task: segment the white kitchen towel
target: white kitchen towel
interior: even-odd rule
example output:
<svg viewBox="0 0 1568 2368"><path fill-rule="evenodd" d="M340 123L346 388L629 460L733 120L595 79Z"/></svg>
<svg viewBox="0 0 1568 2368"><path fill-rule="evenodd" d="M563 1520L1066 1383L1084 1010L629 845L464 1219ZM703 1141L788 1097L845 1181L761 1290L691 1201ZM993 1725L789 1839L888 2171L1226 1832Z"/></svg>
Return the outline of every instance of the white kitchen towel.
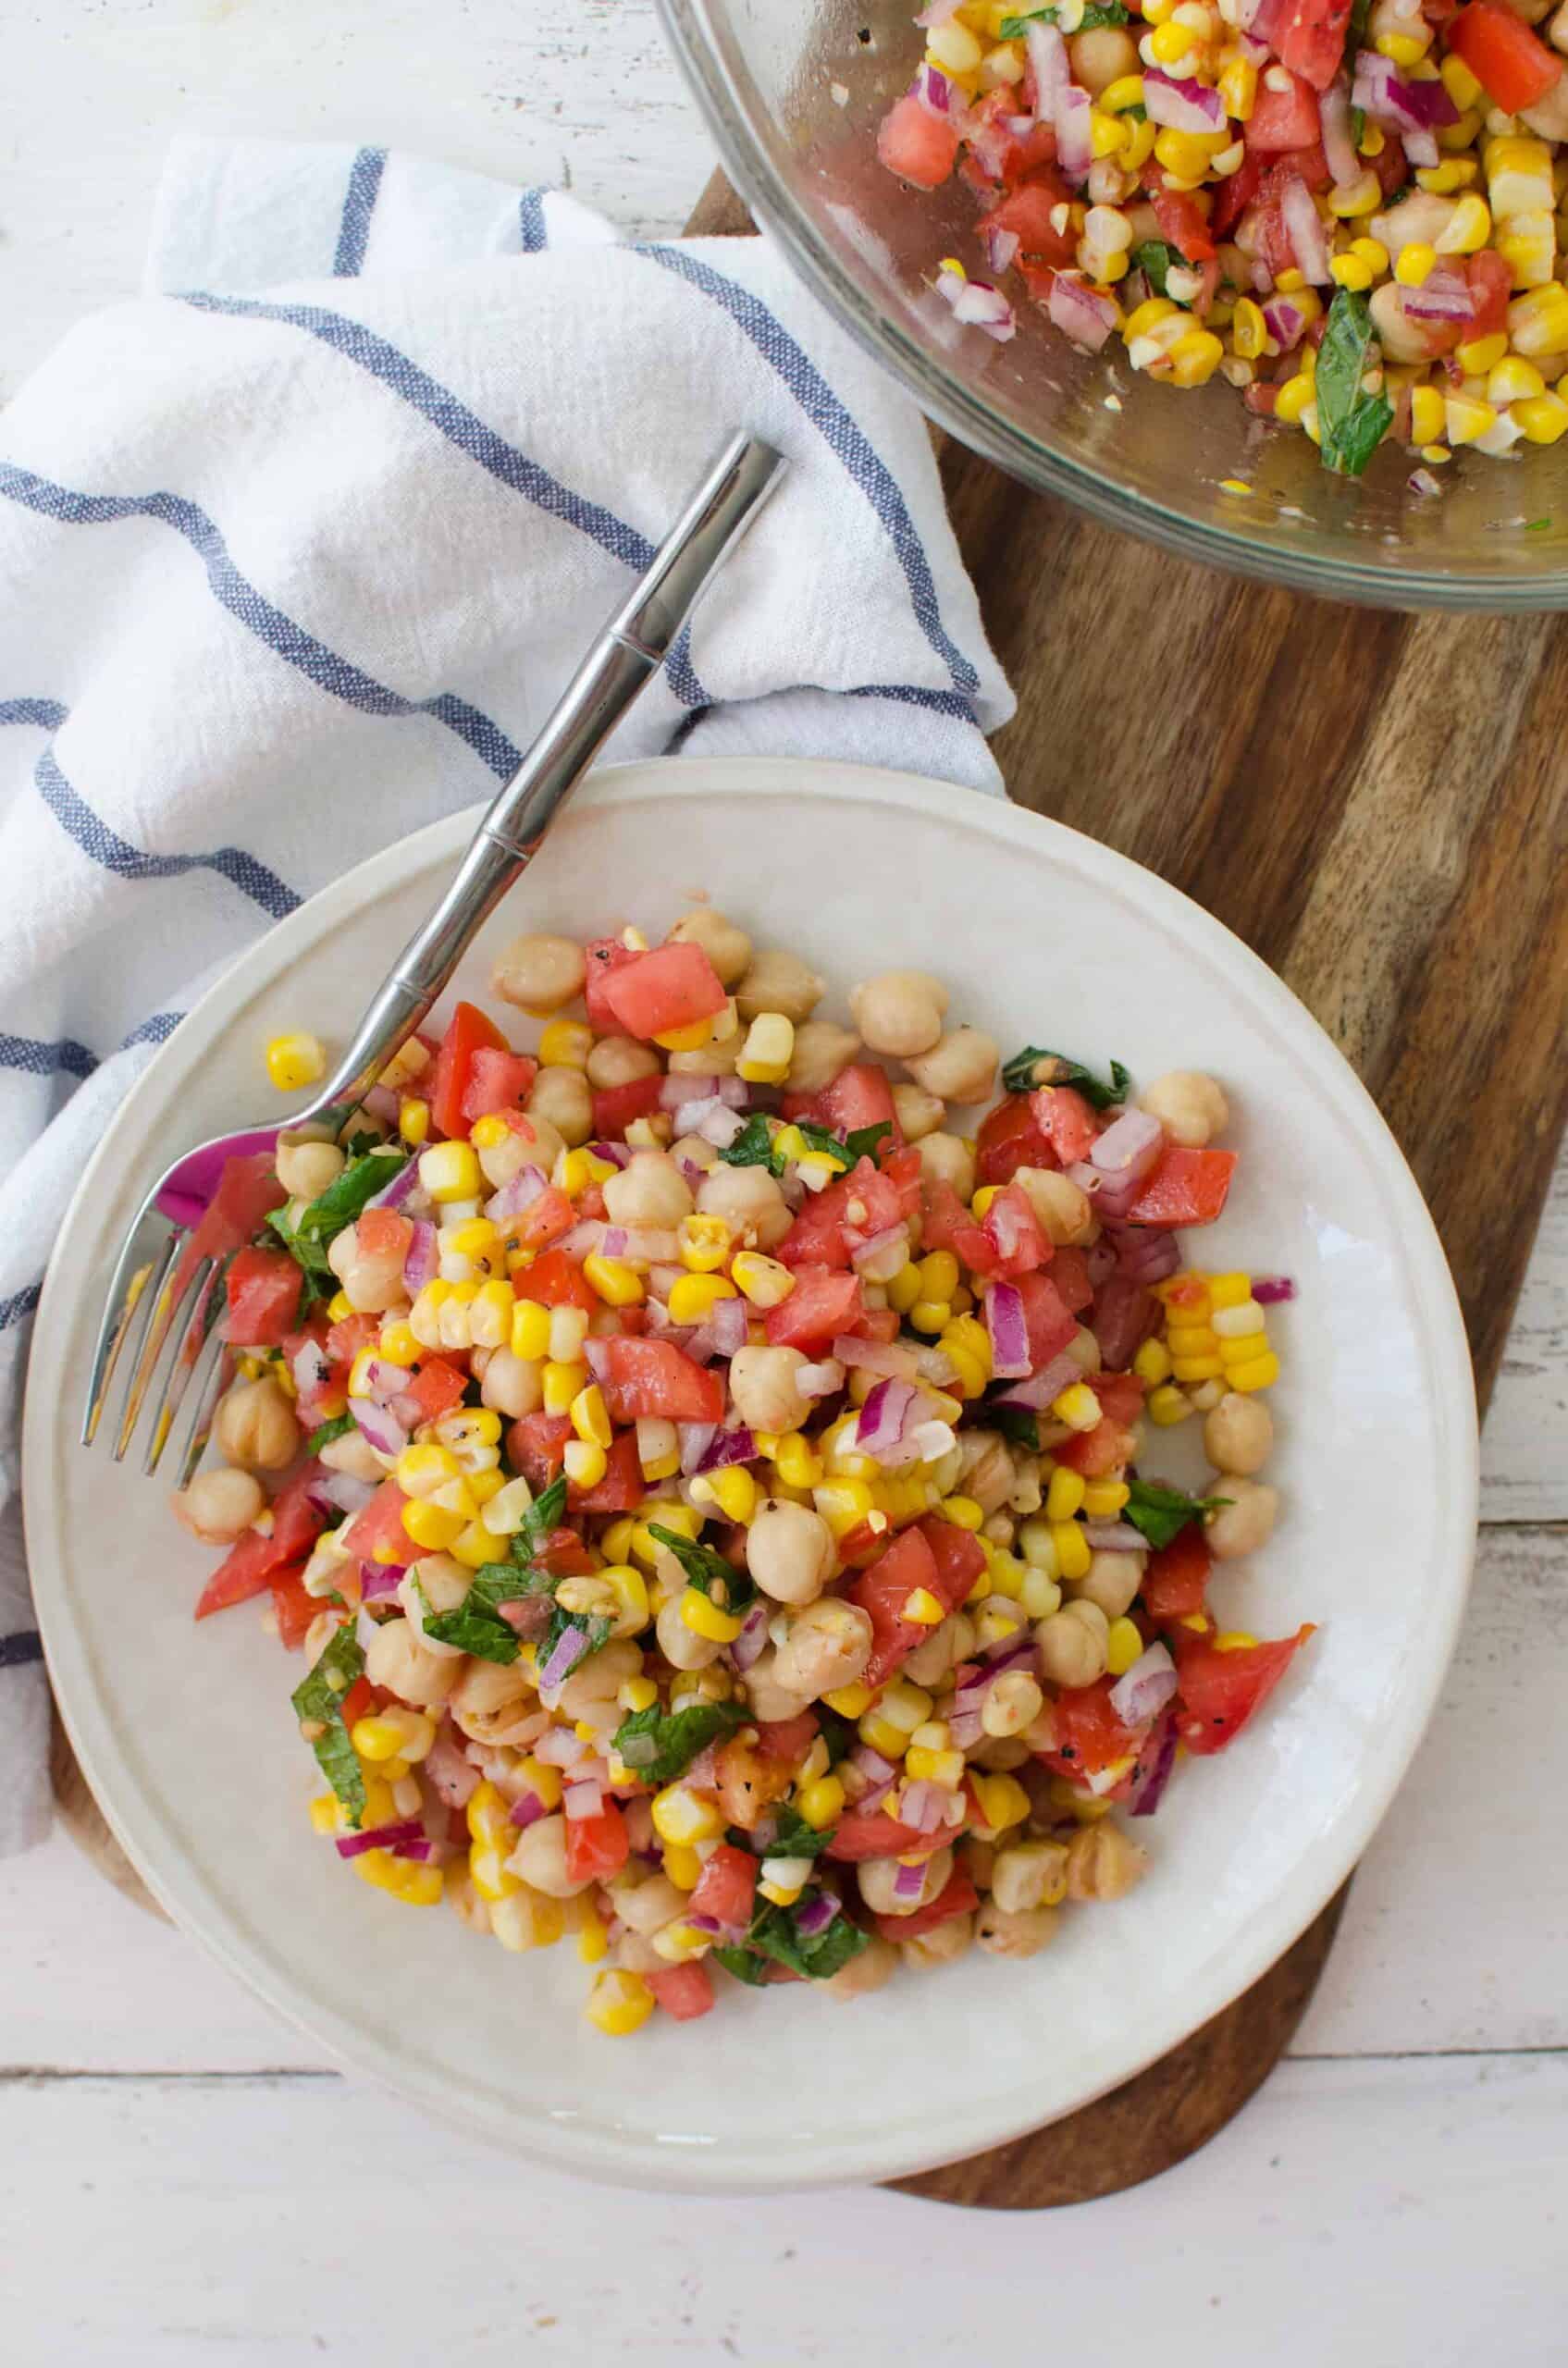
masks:
<svg viewBox="0 0 1568 2368"><path fill-rule="evenodd" d="M921 416L757 240L631 245L574 202L378 150L183 141L170 153L144 295L76 328L0 420L0 1855L37 1836L44 1824L46 1699L20 1545L17 1430L30 1323L59 1214L106 1118L195 998L261 931L357 861L504 781L581 653L729 432L748 427L782 448L794 465L756 530L611 745L612 756L768 751L883 762L995 793L1001 783L984 739L1012 710L949 526Z"/></svg>

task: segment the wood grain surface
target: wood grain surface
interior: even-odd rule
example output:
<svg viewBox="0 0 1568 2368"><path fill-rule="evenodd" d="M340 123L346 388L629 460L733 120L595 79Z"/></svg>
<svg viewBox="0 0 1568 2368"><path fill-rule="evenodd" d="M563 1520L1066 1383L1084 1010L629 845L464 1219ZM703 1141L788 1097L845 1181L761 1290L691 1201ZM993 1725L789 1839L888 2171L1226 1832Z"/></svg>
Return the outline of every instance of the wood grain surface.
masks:
<svg viewBox="0 0 1568 2368"><path fill-rule="evenodd" d="M1568 619L1401 616L1308 600L1183 563L1096 526L932 431L950 509L994 646L1019 697L1019 715L994 742L1012 798L1111 845L1193 895L1269 962L1340 1044L1380 1104L1427 1198L1455 1274L1485 1408L1568 1113L1568 1066L1562 1058L1568 1003ZM1120 2089L1045 2130L898 2185L935 2201L1019 2209L1080 2202L1139 2184L1201 2148L1253 2095L1290 2040L1327 1958L1345 1897L1343 1890L1269 1973L1180 2047ZM151 1904L98 1814L61 1737L56 1784L70 1829L117 1887ZM687 224L691 235L735 235L752 226L722 175L715 175Z"/></svg>

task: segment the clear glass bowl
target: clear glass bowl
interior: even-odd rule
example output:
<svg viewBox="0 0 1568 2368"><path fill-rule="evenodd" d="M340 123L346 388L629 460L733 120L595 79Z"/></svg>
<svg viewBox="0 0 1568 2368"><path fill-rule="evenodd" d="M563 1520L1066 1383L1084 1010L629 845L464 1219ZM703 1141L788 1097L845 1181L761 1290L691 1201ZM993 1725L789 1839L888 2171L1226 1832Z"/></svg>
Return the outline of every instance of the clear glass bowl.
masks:
<svg viewBox="0 0 1568 2368"><path fill-rule="evenodd" d="M957 324L928 282L946 253L978 264L970 194L957 180L930 195L907 189L876 162L874 131L889 103L908 86L921 47L911 0L658 0L664 20L734 182L823 302L902 379L929 415L1016 476L1181 555L1330 598L1385 605L1529 610L1568 607L1568 449L1528 448L1502 462L1467 455L1438 471L1440 497L1410 492L1412 459L1402 448L1385 448L1358 484L1323 471L1307 438L1265 427L1220 379L1193 393L1162 388L1130 368L1117 340L1095 357L1073 348L1031 303L1020 302L1019 335L1005 346ZM1223 490L1227 479L1250 487L1244 495Z"/></svg>

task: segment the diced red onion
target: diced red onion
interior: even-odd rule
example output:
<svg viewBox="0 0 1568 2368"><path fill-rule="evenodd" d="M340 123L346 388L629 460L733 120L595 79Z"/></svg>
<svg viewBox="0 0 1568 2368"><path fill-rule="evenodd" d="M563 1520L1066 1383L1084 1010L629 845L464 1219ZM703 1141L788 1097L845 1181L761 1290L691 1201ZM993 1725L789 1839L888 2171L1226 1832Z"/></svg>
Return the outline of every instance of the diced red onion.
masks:
<svg viewBox="0 0 1568 2368"><path fill-rule="evenodd" d="M1179 1739L1175 1717L1167 1710L1139 1750L1141 1771L1128 1802L1130 1814L1138 1817L1153 1815L1156 1810L1175 1764Z"/></svg>
<svg viewBox="0 0 1568 2368"><path fill-rule="evenodd" d="M367 1208L397 1209L418 1185L418 1163L416 1157L409 1156L400 1169L365 1204ZM395 1099L391 1116L395 1120L397 1114Z"/></svg>
<svg viewBox="0 0 1568 2368"><path fill-rule="evenodd" d="M567 1256L579 1263L588 1256L601 1251L603 1239L608 1228L603 1219L586 1219L572 1227L556 1244Z"/></svg>
<svg viewBox="0 0 1568 2368"><path fill-rule="evenodd" d="M1149 1542L1137 1528L1128 1523L1104 1522L1084 1524L1084 1537L1092 1551L1133 1552L1146 1553L1149 1549Z"/></svg>
<svg viewBox="0 0 1568 2368"><path fill-rule="evenodd" d="M923 1862L918 1865L897 1864L893 1884L894 1896L901 1900L919 1900L924 1886L926 1876L926 1868Z"/></svg>
<svg viewBox="0 0 1568 2368"><path fill-rule="evenodd" d="M916 15L914 21L921 29L932 30L948 22L963 4L963 0L929 0L929 5Z"/></svg>
<svg viewBox="0 0 1568 2368"><path fill-rule="evenodd" d="M497 1609L501 1619L519 1635L528 1638L537 1638L548 1624L552 1609L551 1600L547 1595L514 1597L499 1603Z"/></svg>
<svg viewBox="0 0 1568 2368"><path fill-rule="evenodd" d="M682 1103L675 1111L674 1125L679 1135L696 1135L721 1150L727 1149L744 1130L745 1121L739 1113L726 1105L716 1094Z"/></svg>
<svg viewBox="0 0 1568 2368"><path fill-rule="evenodd" d="M304 1398L326 1383L330 1375L330 1364L320 1343L312 1338L306 1338L290 1360L290 1372L299 1396Z"/></svg>
<svg viewBox="0 0 1568 2368"><path fill-rule="evenodd" d="M1031 1364L1027 1325L1021 1295L1011 1283L994 1282L983 1295L983 1313L991 1343L993 1374L997 1378L1023 1378L1029 1375Z"/></svg>
<svg viewBox="0 0 1568 2368"><path fill-rule="evenodd" d="M746 1109L749 1101L749 1090L745 1081L733 1076L699 1076L673 1072L661 1080L660 1094L661 1108L676 1112L691 1103L717 1099L732 1108Z"/></svg>
<svg viewBox="0 0 1568 2368"><path fill-rule="evenodd" d="M525 1212L548 1188L549 1179L538 1166L528 1164L495 1192L485 1203L485 1215L498 1224Z"/></svg>
<svg viewBox="0 0 1568 2368"><path fill-rule="evenodd" d="M361 1099L359 1106L367 1116L384 1123L395 1123L399 1116L399 1096L391 1087L377 1083L367 1090Z"/></svg>
<svg viewBox="0 0 1568 2368"><path fill-rule="evenodd" d="M1145 1111L1127 1110L1094 1141L1090 1154L1092 1166L1113 1185L1127 1178L1141 1178L1154 1165L1164 1146L1164 1132L1159 1120Z"/></svg>
<svg viewBox="0 0 1568 2368"><path fill-rule="evenodd" d="M844 1369L836 1360L831 1358L799 1367L795 1375L796 1385L801 1395L812 1400L829 1397L843 1388L846 1377Z"/></svg>
<svg viewBox="0 0 1568 2368"><path fill-rule="evenodd" d="M1082 1370L1074 1359L1065 1353L1053 1360L1037 1374L1000 1393L995 1402L1038 1412L1045 1410L1072 1383L1082 1378Z"/></svg>
<svg viewBox="0 0 1568 2368"><path fill-rule="evenodd" d="M355 1398L349 1401L349 1410L361 1435L376 1452L390 1457L398 1456L408 1444L409 1432L389 1409L377 1404L373 1401Z"/></svg>
<svg viewBox="0 0 1568 2368"><path fill-rule="evenodd" d="M1307 327L1305 313L1287 297L1273 297L1263 308L1266 325L1271 337L1277 340L1282 353L1294 351Z"/></svg>
<svg viewBox="0 0 1568 2368"><path fill-rule="evenodd" d="M679 1423L676 1426L680 1441L681 1469L684 1475L689 1477L701 1469L703 1460L718 1431L717 1424Z"/></svg>
<svg viewBox="0 0 1568 2368"><path fill-rule="evenodd" d="M598 1782L575 1780L565 1785L562 1801L563 1812L567 1819L575 1822L592 1819L601 1814L603 1807L603 1788Z"/></svg>
<svg viewBox="0 0 1568 2368"><path fill-rule="evenodd" d="M565 1768L574 1767L588 1755L589 1745L568 1728L551 1727L533 1745L534 1756L546 1764Z"/></svg>
<svg viewBox="0 0 1568 2368"><path fill-rule="evenodd" d="M1091 1325L1100 1347L1104 1368L1119 1374L1129 1369L1135 1354L1156 1326L1160 1314L1159 1303L1142 1282L1119 1274L1107 1281L1097 1294Z"/></svg>
<svg viewBox="0 0 1568 2368"><path fill-rule="evenodd" d="M1319 94L1319 117L1325 153L1336 188L1347 188L1359 180L1363 166L1351 127L1351 101L1342 77Z"/></svg>
<svg viewBox="0 0 1568 2368"><path fill-rule="evenodd" d="M539 1675L539 1691L541 1699L562 1685L587 1649L587 1637L582 1629L573 1626L564 1631L553 1647Z"/></svg>
<svg viewBox="0 0 1568 2368"><path fill-rule="evenodd" d="M1059 30L1053 25L1031 22L1025 27L1030 67L1035 88L1036 120L1055 125L1056 98L1070 81L1070 64L1065 41Z"/></svg>
<svg viewBox="0 0 1568 2368"><path fill-rule="evenodd" d="M1169 1650L1162 1641L1149 1646L1110 1689L1108 1702L1124 1726L1138 1729L1150 1723L1174 1696L1178 1686L1178 1672Z"/></svg>
<svg viewBox="0 0 1568 2368"><path fill-rule="evenodd" d="M951 1450L957 1441L950 1424L937 1417L928 1421L912 1424L907 1429L903 1445L909 1460L930 1464L937 1462Z"/></svg>
<svg viewBox="0 0 1568 2368"><path fill-rule="evenodd" d="M450 1807L463 1808L480 1781L480 1772L469 1760L449 1727L443 1726L422 1765L422 1772L427 1775L439 1799Z"/></svg>
<svg viewBox="0 0 1568 2368"><path fill-rule="evenodd" d="M853 1336L839 1336L832 1343L832 1354L835 1360L850 1370L861 1370L889 1377L913 1381L920 1375L919 1353L907 1346L870 1342Z"/></svg>
<svg viewBox="0 0 1568 2368"><path fill-rule="evenodd" d="M1440 78L1419 81L1403 80L1392 61L1377 52L1363 50L1356 56L1351 105L1403 134L1431 134L1459 122L1459 110Z"/></svg>
<svg viewBox="0 0 1568 2368"><path fill-rule="evenodd" d="M407 1566L388 1565L363 1559L360 1562L362 1599L368 1601L377 1599L396 1592L406 1573Z"/></svg>
<svg viewBox="0 0 1568 2368"><path fill-rule="evenodd" d="M896 1773L895 1765L870 1745L860 1743L850 1755L851 1764L872 1783L892 1782Z"/></svg>
<svg viewBox="0 0 1568 2368"><path fill-rule="evenodd" d="M337 1470L319 1466L312 1473L307 1492L318 1508L340 1510L351 1515L359 1512L377 1492L377 1484Z"/></svg>
<svg viewBox="0 0 1568 2368"><path fill-rule="evenodd" d="M923 63L916 76L913 89L922 106L934 115L945 117L951 113L953 86L948 77L940 68Z"/></svg>
<svg viewBox="0 0 1568 2368"><path fill-rule="evenodd" d="M751 1668L766 1647L768 1641L768 1607L759 1601L751 1606L744 1619L741 1630L727 1648L733 1664L741 1673Z"/></svg>
<svg viewBox="0 0 1568 2368"><path fill-rule="evenodd" d="M430 1219L415 1219L404 1264L403 1274L404 1289L412 1298L438 1277L439 1265L439 1252L438 1228Z"/></svg>
<svg viewBox="0 0 1568 2368"><path fill-rule="evenodd" d="M709 1312L708 1326L712 1334L718 1355L732 1359L747 1343L747 1302L742 1299L735 1297L716 1301Z"/></svg>
<svg viewBox="0 0 1568 2368"><path fill-rule="evenodd" d="M1298 265L1310 284L1326 285L1331 278L1328 244L1314 196L1302 179L1292 176L1286 181L1281 199L1282 219Z"/></svg>
<svg viewBox="0 0 1568 2368"><path fill-rule="evenodd" d="M1438 481L1428 469L1424 467L1414 471L1407 479L1407 489L1420 496L1438 496L1441 494L1442 488Z"/></svg>
<svg viewBox="0 0 1568 2368"><path fill-rule="evenodd" d="M1291 1301L1297 1296L1297 1288L1293 1280L1287 1276L1254 1277L1252 1288L1252 1297L1260 1305L1278 1304Z"/></svg>
<svg viewBox="0 0 1568 2368"><path fill-rule="evenodd" d="M1016 260L1020 245L1019 234L983 223L979 228L978 236L991 269L998 273L1006 272Z"/></svg>
<svg viewBox="0 0 1568 2368"><path fill-rule="evenodd" d="M856 1450L881 1462L901 1445L918 1394L912 1384L890 1377L875 1383L860 1408L855 1440Z"/></svg>
<svg viewBox="0 0 1568 2368"><path fill-rule="evenodd" d="M1068 180L1078 187L1087 179L1093 158L1091 123L1093 105L1088 91L1070 80L1056 96L1055 114L1058 166Z"/></svg>
<svg viewBox="0 0 1568 2368"><path fill-rule="evenodd" d="M984 1732L982 1712L976 1708L959 1711L956 1709L950 1714L947 1721L950 1740L953 1746L962 1751L972 1749L982 1742Z"/></svg>
<svg viewBox="0 0 1568 2368"><path fill-rule="evenodd" d="M752 1433L744 1424L717 1429L695 1467L695 1474L704 1474L711 1471L753 1460L758 1452Z"/></svg>
<svg viewBox="0 0 1568 2368"><path fill-rule="evenodd" d="M402 1820L335 1838L335 1847L341 1857L350 1858L377 1848L396 1848L399 1844L414 1843L425 1838L419 1819Z"/></svg>
<svg viewBox="0 0 1568 2368"><path fill-rule="evenodd" d="M934 285L961 325L979 327L998 342L1008 341L1016 332L1016 318L1011 302L989 282L976 278L961 278L953 271L938 270Z"/></svg>
<svg viewBox="0 0 1568 2368"><path fill-rule="evenodd" d="M1117 1270L1131 1280L1146 1285L1159 1281L1179 1269L1181 1254L1175 1235L1162 1228L1109 1226L1105 1229L1105 1240L1113 1249Z"/></svg>
<svg viewBox="0 0 1568 2368"><path fill-rule="evenodd" d="M796 1918L796 1930L802 1937L809 1939L820 1937L831 1925L841 1910L839 1901L832 1893L824 1893L798 1909Z"/></svg>
<svg viewBox="0 0 1568 2368"><path fill-rule="evenodd" d="M1117 1269L1118 1263L1114 1247L1109 1240L1103 1239L1088 1246L1084 1253L1087 1278L1092 1289L1097 1291Z"/></svg>
<svg viewBox="0 0 1568 2368"><path fill-rule="evenodd" d="M1419 287L1400 289L1401 311L1410 319L1465 323L1474 316L1474 302L1466 280L1458 271L1440 264Z"/></svg>
<svg viewBox="0 0 1568 2368"><path fill-rule="evenodd" d="M1193 79L1169 76L1160 67L1145 67L1142 73L1144 107L1149 120L1158 125L1198 135L1225 131L1227 121L1225 106L1216 89L1202 84Z"/></svg>
<svg viewBox="0 0 1568 2368"><path fill-rule="evenodd" d="M530 1789L521 1794L512 1805L509 1820L515 1826L524 1830L548 1814L546 1804L537 1793ZM570 1800L570 1789L564 1797Z"/></svg>
<svg viewBox="0 0 1568 2368"><path fill-rule="evenodd" d="M887 1283L907 1264L908 1228L907 1223L900 1222L869 1237L852 1252L852 1264L863 1279L873 1284Z"/></svg>
<svg viewBox="0 0 1568 2368"><path fill-rule="evenodd" d="M899 1816L902 1822L923 1833L932 1833L945 1819L945 1810L948 1794L944 1788L927 1780L918 1780L906 1787L899 1803Z"/></svg>
<svg viewBox="0 0 1568 2368"><path fill-rule="evenodd" d="M588 1149L593 1155L619 1168L623 1168L629 1165L632 1155L631 1146L620 1141L597 1141L589 1144Z"/></svg>
<svg viewBox="0 0 1568 2368"><path fill-rule="evenodd" d="M626 1255L629 1240L629 1230L623 1226L606 1225L603 1229L599 1246L599 1254L606 1258L623 1260Z"/></svg>

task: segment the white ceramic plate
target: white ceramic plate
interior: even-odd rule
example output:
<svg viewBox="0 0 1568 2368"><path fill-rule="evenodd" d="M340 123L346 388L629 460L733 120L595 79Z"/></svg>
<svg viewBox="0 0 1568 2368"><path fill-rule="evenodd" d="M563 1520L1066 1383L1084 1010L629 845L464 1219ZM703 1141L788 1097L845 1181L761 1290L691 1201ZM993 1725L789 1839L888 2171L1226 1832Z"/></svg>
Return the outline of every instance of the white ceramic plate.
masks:
<svg viewBox="0 0 1568 2368"><path fill-rule="evenodd" d="M958 1971L904 1977L852 2009L790 1989L726 1994L699 2034L660 2018L631 2044L607 2043L580 2016L586 1978L571 1947L513 1957L438 1912L414 1912L355 1881L305 1822L315 1770L299 1744L287 1696L300 1671L241 1610L194 1630L190 1611L213 1558L173 1526L159 1488L75 1445L80 1396L99 1297L124 1220L167 1153L269 1108L260 1051L273 1033L307 1025L339 1039L466 844L473 815L440 822L356 870L273 931L183 1024L128 1101L81 1181L36 1321L24 1454L28 1541L49 1664L83 1770L127 1849L170 1913L265 1998L352 2066L469 2129L580 2172L625 2182L732 2192L906 2174L1007 2139L1083 2104L1167 2051L1262 1974L1334 1893L1382 1817L1432 1709L1463 1607L1475 1521L1475 1431L1468 1358L1449 1275L1418 1190L1371 1102L1323 1032L1248 950L1175 891L1096 844L1019 810L916 779L847 766L764 760L650 763L605 772L580 796L464 966L458 989L484 1001L495 945L525 926L592 935L634 917L656 937L701 890L766 941L793 945L843 990L875 968L919 962L950 981L956 1010L1004 1042L1043 1041L1148 1079L1176 1065L1212 1068L1230 1090L1241 1164L1229 1213L1201 1250L1206 1263L1293 1274L1301 1298L1273 1320L1286 1370L1275 1395L1285 1518L1267 1553L1220 1581L1221 1613L1265 1636L1322 1623L1266 1714L1224 1757L1181 1770L1152 1824L1153 1871L1129 1900L1065 1915L1056 1946L1027 1965L971 1956ZM1191 1426L1156 1437L1148 1460L1174 1476L1193 1476Z"/></svg>

